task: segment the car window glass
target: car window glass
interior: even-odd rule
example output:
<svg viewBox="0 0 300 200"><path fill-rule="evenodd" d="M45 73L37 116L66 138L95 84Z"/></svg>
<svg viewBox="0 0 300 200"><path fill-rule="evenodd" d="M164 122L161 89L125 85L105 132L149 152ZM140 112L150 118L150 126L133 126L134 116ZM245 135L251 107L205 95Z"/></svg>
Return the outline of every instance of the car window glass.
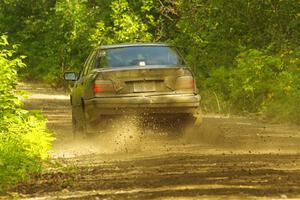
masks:
<svg viewBox="0 0 300 200"><path fill-rule="evenodd" d="M85 74L86 69L87 71L87 64L89 61L92 55L91 53L86 60L84 64L83 68L80 72L79 79L81 79Z"/></svg>
<svg viewBox="0 0 300 200"><path fill-rule="evenodd" d="M97 52L97 55L95 59L95 68L102 68L107 67L107 63L108 63L107 59L106 52L105 50L101 50Z"/></svg>
<svg viewBox="0 0 300 200"><path fill-rule="evenodd" d="M173 65L183 65L184 63L180 56L177 52L175 48L164 46L139 46L137 47L127 47L115 48L109 49L105 51L105 55L101 56L100 65L111 67L121 67L136 66L140 63L144 63L146 65L154 65L158 66Z"/></svg>
<svg viewBox="0 0 300 200"><path fill-rule="evenodd" d="M90 71L92 67L95 53L95 51L93 51L88 58L84 66L84 70L82 74L82 76L86 76Z"/></svg>

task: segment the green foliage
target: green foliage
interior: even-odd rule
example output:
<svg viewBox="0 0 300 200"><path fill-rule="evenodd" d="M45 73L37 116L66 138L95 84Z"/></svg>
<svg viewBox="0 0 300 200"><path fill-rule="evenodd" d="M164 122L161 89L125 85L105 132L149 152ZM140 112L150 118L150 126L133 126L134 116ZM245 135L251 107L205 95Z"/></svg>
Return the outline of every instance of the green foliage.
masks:
<svg viewBox="0 0 300 200"><path fill-rule="evenodd" d="M298 98L299 89L295 85L299 79L297 65L288 62L297 62L300 40L299 0L282 1L278 0L267 1L255 0L242 1L206 0L138 0L134 1L124 0L49 0L42 3L34 0L6 0L0 2L0 31L9 33L13 41L20 43L18 53L28 56L25 61L29 67L24 76L29 79L39 79L58 86L65 84L62 78L63 72L69 70L79 71L91 49L101 44L110 44L124 42L166 42L177 45L183 53L189 65L196 72L198 84L202 93L205 106L208 111L242 112L252 112L265 114L271 117L288 119L288 115L294 116L294 112L298 107L293 108L294 103Z"/></svg>
<svg viewBox="0 0 300 200"><path fill-rule="evenodd" d="M278 52L284 49L292 49L299 45L300 27L298 14L300 6L299 1L295 0L287 1L262 1L258 0L242 1L229 1L219 0L209 1L203 0L191 1L177 0L181 3L174 7L180 15L175 27L173 25L168 31L168 35L173 35L175 29L177 34L173 36L175 44L182 47L188 56L188 60L192 67L205 76L209 76L211 71L222 66L226 68L236 66L235 59L240 53L250 49L267 49L273 52Z"/></svg>
<svg viewBox="0 0 300 200"><path fill-rule="evenodd" d="M249 50L242 53L237 57L237 67L230 69L220 68L215 70L211 73L211 77L207 81L207 88L220 94L224 100L230 103L230 110L233 112L238 112L242 111L252 113L260 113L270 117L274 117L278 119L300 123L300 117L299 108L298 104L300 95L300 89L299 84L300 78L300 72L298 66L300 64L299 59L299 50L281 54L282 55L268 55L262 51L254 50Z"/></svg>
<svg viewBox="0 0 300 200"><path fill-rule="evenodd" d="M1 36L0 41L0 123L0 193L4 191L12 185L25 178L29 173L38 171L41 167L42 161L48 157L48 151L50 148L50 142L53 140L51 135L47 131L45 125L45 120L39 115L33 114L23 109L21 101L16 89L16 85L18 80L17 73L17 69L25 67L21 57L13 58L15 45L12 50L9 47L6 36Z"/></svg>
<svg viewBox="0 0 300 200"><path fill-rule="evenodd" d="M108 22L112 24L112 26L106 25L104 21L98 22L96 27L93 31L93 33L90 37L90 41L92 42L93 46L98 46L101 44L108 44L130 42L144 42L152 40L152 34L148 32L148 25L142 22L141 18L137 15L134 12L129 6L129 3L125 0L113 0L110 7L112 11L110 16L112 20ZM155 24L151 15L145 15L150 21L150 23ZM148 11L152 7L144 5L142 8L144 11ZM148 4L152 2L144 1Z"/></svg>

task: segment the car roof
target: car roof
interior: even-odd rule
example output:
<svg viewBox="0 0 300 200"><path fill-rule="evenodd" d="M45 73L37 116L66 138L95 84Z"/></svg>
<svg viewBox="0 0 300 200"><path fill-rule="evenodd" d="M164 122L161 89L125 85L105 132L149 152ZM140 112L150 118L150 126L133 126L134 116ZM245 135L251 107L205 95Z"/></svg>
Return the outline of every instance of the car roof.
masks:
<svg viewBox="0 0 300 200"><path fill-rule="evenodd" d="M108 45L103 45L98 47L97 49L109 49L116 48L133 47L150 46L150 47L155 46L159 47L164 46L168 47L173 45L171 45L164 43L127 43L129 44L125 43L124 44L120 44Z"/></svg>

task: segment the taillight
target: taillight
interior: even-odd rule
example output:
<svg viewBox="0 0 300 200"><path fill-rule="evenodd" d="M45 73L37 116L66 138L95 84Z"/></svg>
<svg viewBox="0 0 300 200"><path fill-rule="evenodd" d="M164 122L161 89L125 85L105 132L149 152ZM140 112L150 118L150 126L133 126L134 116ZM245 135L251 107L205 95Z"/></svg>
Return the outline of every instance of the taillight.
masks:
<svg viewBox="0 0 300 200"><path fill-rule="evenodd" d="M181 76L176 79L176 84L175 89L178 90L194 90L195 88L195 81L193 77L191 76Z"/></svg>
<svg viewBox="0 0 300 200"><path fill-rule="evenodd" d="M107 81L103 80L101 81L96 81L93 87L93 90L95 94L100 93L110 93L115 91L113 84L111 81Z"/></svg>

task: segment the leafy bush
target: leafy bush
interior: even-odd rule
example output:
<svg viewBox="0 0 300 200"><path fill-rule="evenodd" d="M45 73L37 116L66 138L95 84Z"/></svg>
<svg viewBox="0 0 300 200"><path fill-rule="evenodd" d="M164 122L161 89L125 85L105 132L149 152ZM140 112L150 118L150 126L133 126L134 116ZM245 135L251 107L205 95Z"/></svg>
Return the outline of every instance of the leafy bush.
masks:
<svg viewBox="0 0 300 200"><path fill-rule="evenodd" d="M284 71L282 71L278 78L277 87L275 87L275 91L273 96L269 104L264 107L263 111L267 116L272 117L278 120L283 120L300 124L300 108L299 104L300 100L300 67L299 69L300 61L300 49L286 51L280 55L281 60L282 59Z"/></svg>
<svg viewBox="0 0 300 200"><path fill-rule="evenodd" d="M230 111L235 113L241 111L251 113L257 113L265 115L272 118L300 123L300 112L298 104L300 97L300 89L299 85L300 81L300 73L298 66L300 62L299 57L299 50L292 51L288 51L279 55L268 55L267 53L257 50L250 50L240 54L237 58L237 67L233 68L226 68L222 67L215 70L211 73L211 77L207 81L207 86L208 90L218 93L225 102L229 103Z"/></svg>
<svg viewBox="0 0 300 200"><path fill-rule="evenodd" d="M14 184L23 179L30 173L35 172L41 169L42 161L48 157L48 152L50 148L50 144L53 139L51 135L47 130L45 126L45 121L41 116L22 109L22 104L20 98L20 96L16 90L16 85L18 80L17 75L17 69L25 67L22 61L22 57L17 58L13 58L14 49L16 46L9 50L9 47L6 36L1 36L0 41L0 123L0 193L4 191Z"/></svg>

